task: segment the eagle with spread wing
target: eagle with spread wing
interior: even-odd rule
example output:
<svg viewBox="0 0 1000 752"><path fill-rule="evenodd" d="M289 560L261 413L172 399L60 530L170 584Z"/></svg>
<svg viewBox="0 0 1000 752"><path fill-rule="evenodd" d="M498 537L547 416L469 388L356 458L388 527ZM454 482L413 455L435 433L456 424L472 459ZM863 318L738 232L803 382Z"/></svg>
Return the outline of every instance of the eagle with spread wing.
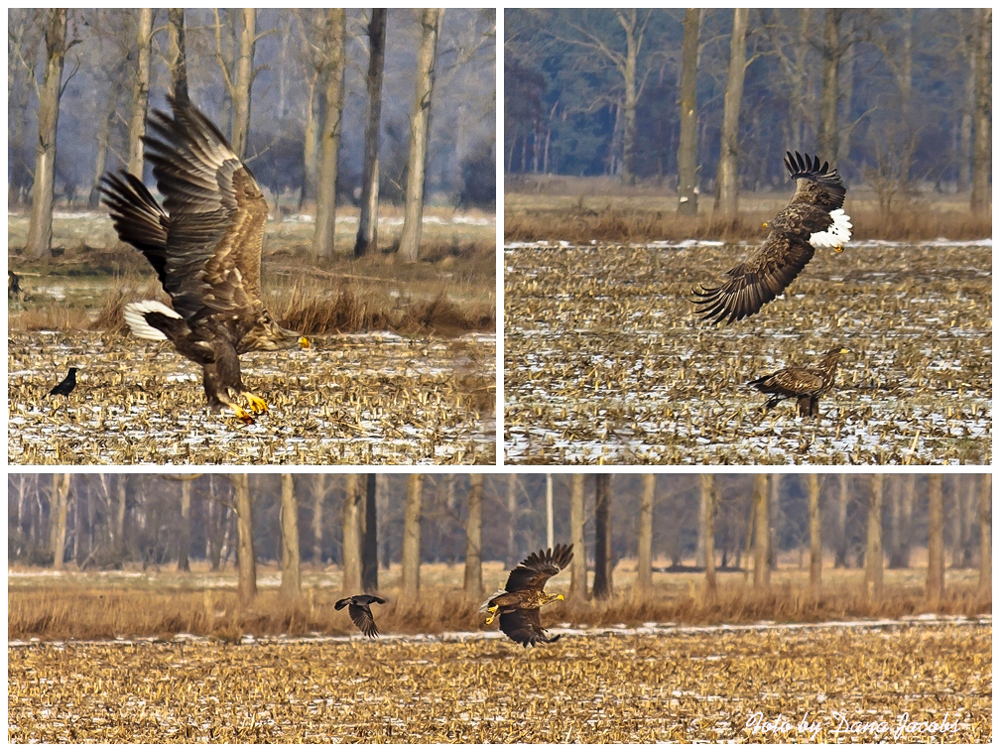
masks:
<svg viewBox="0 0 1000 752"><path fill-rule="evenodd" d="M124 319L136 337L171 341L178 352L203 367L203 383L209 407L214 411L228 406L243 422L252 423L254 418L234 400L243 397L254 414L267 411L266 401L248 391L242 380L239 355L250 351L279 350L310 346L305 337L279 326L262 303L260 285L261 254L268 207L259 183L213 123L191 103L167 96L172 113L155 110L148 119L149 134L143 137L145 154L164 200L162 207L139 178L125 171L104 174L100 188L119 238L144 253L171 300L171 307L152 300L129 303L124 308Z"/></svg>
<svg viewBox="0 0 1000 752"><path fill-rule="evenodd" d="M348 606L348 613L351 619L363 634L370 638L377 638L379 634L370 608L371 604L386 604L385 599L374 595L363 594L346 597L336 602L334 608L338 611Z"/></svg>
<svg viewBox="0 0 1000 752"><path fill-rule="evenodd" d="M851 219L842 209L846 192L842 179L836 169L831 170L826 162L821 165L818 157L786 152L785 163L791 178L797 182L796 190L788 206L764 226L771 228L768 236L757 252L747 260L726 272L724 282L716 287L695 289L693 302L702 307L697 309L703 320L732 323L753 315L785 290L813 256L816 248L834 248L838 253L851 235Z"/></svg>
<svg viewBox="0 0 1000 752"><path fill-rule="evenodd" d="M837 364L841 355L849 353L848 348L836 347L827 352L816 368L788 367L748 382L748 385L767 395L771 395L763 409L765 413L785 399L792 398L797 400L799 417L815 417L819 415L818 405L820 397L832 388Z"/></svg>
<svg viewBox="0 0 1000 752"><path fill-rule="evenodd" d="M505 588L497 592L481 606L480 612L488 614L485 624L491 624L499 613L500 628L510 639L526 647L540 642L549 643L557 641L560 636L548 637L540 622L540 607L552 601L565 599L562 594L549 594L544 592L545 582L569 565L572 559L572 545L559 544L552 548L533 553L510 572Z"/></svg>

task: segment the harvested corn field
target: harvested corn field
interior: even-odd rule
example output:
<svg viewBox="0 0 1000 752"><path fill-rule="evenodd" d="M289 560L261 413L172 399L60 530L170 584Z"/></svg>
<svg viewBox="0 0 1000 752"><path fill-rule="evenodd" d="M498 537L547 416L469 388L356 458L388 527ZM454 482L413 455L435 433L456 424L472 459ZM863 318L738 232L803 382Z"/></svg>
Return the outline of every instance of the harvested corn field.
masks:
<svg viewBox="0 0 1000 752"><path fill-rule="evenodd" d="M991 738L991 620L859 623L805 627L797 626L617 629L567 633L557 644L526 650L502 640L458 633L436 638L339 639L243 641L236 645L180 638L171 641L9 644L9 740L17 742L640 742L697 740L810 741L988 742Z"/></svg>
<svg viewBox="0 0 1000 752"><path fill-rule="evenodd" d="M355 464L474 464L495 462L495 336L471 334L456 338L405 337L389 333L314 337L311 349L243 355L244 382L270 405L270 411L247 427L229 413L208 413L199 368L176 353L168 343L151 344L120 336L86 332L34 332L10 334L8 355L9 461L14 464ZM77 387L69 397L47 397L48 390L74 365L81 367Z"/></svg>
<svg viewBox="0 0 1000 752"><path fill-rule="evenodd" d="M505 247L505 449L507 462L526 464L801 464L989 464L991 460L991 241L903 243L873 242L849 244L843 253L819 252L784 295L747 320L720 327L699 321L689 297L696 285L713 285L722 273L747 255L751 248L694 240L640 245L520 243ZM793 399L762 415L765 398L745 383L789 365L814 366L828 349L840 345L853 351L842 358L833 389L819 401L819 419L798 418Z"/></svg>

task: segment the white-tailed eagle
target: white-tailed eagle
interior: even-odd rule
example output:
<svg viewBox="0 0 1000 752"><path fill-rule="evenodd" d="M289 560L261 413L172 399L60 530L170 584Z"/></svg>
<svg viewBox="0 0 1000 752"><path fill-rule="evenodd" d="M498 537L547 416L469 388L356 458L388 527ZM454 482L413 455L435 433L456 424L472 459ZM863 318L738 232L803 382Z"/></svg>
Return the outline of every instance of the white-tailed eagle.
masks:
<svg viewBox="0 0 1000 752"><path fill-rule="evenodd" d="M849 352L846 348L838 347L828 351L816 368L788 367L751 381L747 384L768 395L772 395L763 408L765 413L785 399L796 398L799 417L818 417L818 406L820 397L832 388L837 364L840 356Z"/></svg>
<svg viewBox="0 0 1000 752"><path fill-rule="evenodd" d="M785 290L812 257L816 248L833 248L840 252L844 243L851 238L851 221L842 208L846 192L843 182L836 169L830 171L828 163L820 164L819 157L786 152L785 163L791 178L797 181L796 190L788 206L777 214L766 226L770 228L769 234L757 252L747 260L726 272L724 282L716 287L695 290L693 302L701 306L696 311L716 323L721 322L732 323L753 315Z"/></svg>
<svg viewBox="0 0 1000 752"><path fill-rule="evenodd" d="M124 171L104 174L100 187L119 238L142 252L154 269L173 307L149 300L126 304L123 316L135 336L150 339L169 339L179 353L203 367L203 384L210 409L217 410L227 406L246 423L254 420L235 400L242 395L253 413L268 410L265 401L249 392L243 383L238 355L251 351L288 349L309 344L305 338L278 325L261 301L260 280L261 253L268 207L259 184L216 127L194 105L167 96L172 112L154 111L148 119L149 134L144 136L145 154L164 200L162 208L139 178Z"/></svg>

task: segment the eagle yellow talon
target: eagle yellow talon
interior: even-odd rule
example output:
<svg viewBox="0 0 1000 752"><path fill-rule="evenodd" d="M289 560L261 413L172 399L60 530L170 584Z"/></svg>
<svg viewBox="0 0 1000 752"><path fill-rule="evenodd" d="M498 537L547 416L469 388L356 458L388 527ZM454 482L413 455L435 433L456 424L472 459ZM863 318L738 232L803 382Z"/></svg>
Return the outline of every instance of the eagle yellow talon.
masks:
<svg viewBox="0 0 1000 752"><path fill-rule="evenodd" d="M488 607L487 611L488 615L485 622L486 625L490 625L495 619L498 606Z"/></svg>
<svg viewBox="0 0 1000 752"><path fill-rule="evenodd" d="M243 395L249 404L251 412L259 414L259 413L268 412L268 405L264 400L249 392L242 392Z"/></svg>
<svg viewBox="0 0 1000 752"><path fill-rule="evenodd" d="M839 245L834 248L835 253L842 253L844 249L843 250L843 246Z"/></svg>
<svg viewBox="0 0 1000 752"><path fill-rule="evenodd" d="M255 423L254 418L247 412L238 406L233 406L234 412L237 418L243 421L245 425L250 425Z"/></svg>

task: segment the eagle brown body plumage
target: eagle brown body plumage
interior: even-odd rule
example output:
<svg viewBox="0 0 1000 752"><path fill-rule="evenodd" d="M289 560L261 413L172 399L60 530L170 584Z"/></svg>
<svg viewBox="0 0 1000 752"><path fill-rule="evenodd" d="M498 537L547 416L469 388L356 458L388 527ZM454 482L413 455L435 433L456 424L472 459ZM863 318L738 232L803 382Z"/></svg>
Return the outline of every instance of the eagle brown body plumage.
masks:
<svg viewBox="0 0 1000 752"><path fill-rule="evenodd" d="M510 639L526 647L540 642L544 643L555 642L560 636L548 637L540 622L540 607L550 601L564 599L562 594L551 595L544 592L545 582L569 565L573 555L572 544L558 544L552 548L531 554L511 571L504 589L495 594L483 604L480 610L488 614L486 623L490 624L499 613L500 628Z"/></svg>
<svg viewBox="0 0 1000 752"><path fill-rule="evenodd" d="M839 347L828 351L816 368L789 367L753 380L748 384L765 394L772 395L763 408L765 413L785 399L792 398L797 400L799 415L803 417L814 417L819 415L818 406L820 397L831 389L834 381L836 368L840 355L848 353L847 349Z"/></svg>
<svg viewBox="0 0 1000 752"><path fill-rule="evenodd" d="M164 197L162 208L139 178L126 172L104 174L100 187L120 239L143 252L171 300L171 308L150 300L126 305L126 321L138 337L171 340L178 352L203 367L203 382L209 406L214 410L228 405L242 420L253 422L248 413L232 400L231 391L246 398L252 411L266 411L266 403L248 391L242 381L238 355L251 351L287 349L309 343L296 332L284 329L275 322L261 300L260 279L261 255L268 207L259 184L216 127L194 105L167 97L172 112L154 111L148 119L149 132L143 139L158 189Z"/></svg>
<svg viewBox="0 0 1000 752"><path fill-rule="evenodd" d="M797 181L796 191L787 207L779 212L766 226L770 228L769 234L757 252L747 260L726 272L724 282L716 287L695 289L693 299L703 320L732 323L753 315L785 290L814 255L815 247L840 247L850 236L850 220L842 210L846 189L836 169L830 170L828 163L820 164L818 157L788 152L785 161L790 177Z"/></svg>

